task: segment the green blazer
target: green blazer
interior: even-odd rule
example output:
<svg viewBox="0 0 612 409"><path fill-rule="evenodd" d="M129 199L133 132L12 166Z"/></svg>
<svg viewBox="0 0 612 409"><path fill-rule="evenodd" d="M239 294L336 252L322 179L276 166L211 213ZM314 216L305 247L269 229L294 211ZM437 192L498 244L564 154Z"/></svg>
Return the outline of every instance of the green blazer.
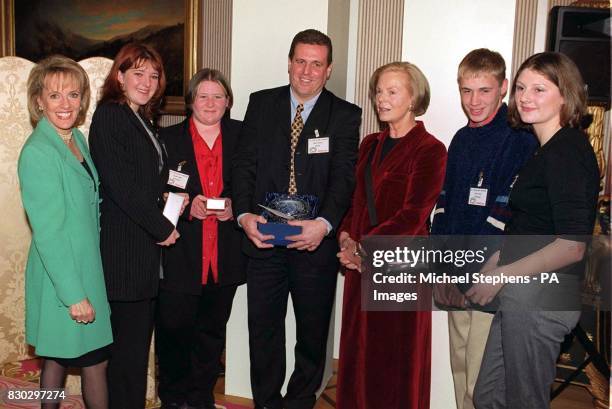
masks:
<svg viewBox="0 0 612 409"><path fill-rule="evenodd" d="M73 137L94 176L93 180L64 143L48 120L44 117L27 140L19 156L18 169L22 200L32 229L32 239L27 262L25 282L26 314L26 342L35 347L37 355L64 358L72 358L112 343L112 335L110 323L110 310L107 299L99 247L99 184L98 177L83 136L77 129L73 129ZM88 324L79 324L70 317L68 307L88 297L96 312L95 322Z"/></svg>

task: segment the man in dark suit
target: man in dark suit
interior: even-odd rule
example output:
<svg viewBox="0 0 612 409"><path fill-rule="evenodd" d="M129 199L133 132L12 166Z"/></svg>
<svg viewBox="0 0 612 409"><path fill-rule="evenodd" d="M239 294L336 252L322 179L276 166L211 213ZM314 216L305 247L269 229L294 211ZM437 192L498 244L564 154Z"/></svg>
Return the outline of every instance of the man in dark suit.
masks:
<svg viewBox="0 0 612 409"><path fill-rule="evenodd" d="M281 409L311 409L315 403L315 394L321 384L325 363L327 339L338 268L336 254L338 249L334 233L349 206L354 185L354 168L359 140L360 108L340 99L324 88L332 70L332 47L330 38L316 30L309 29L298 33L293 39L289 53L288 69L290 85L256 92L251 95L233 168L234 213L247 236L243 241L243 251L248 255L247 286L252 390L256 408ZM317 214L310 220L290 221L289 224L301 227L301 233L287 238L293 242L285 248L266 243L272 236L261 234L256 223L266 223L266 219L260 215L258 204L264 204L266 193L282 193L316 196L319 204ZM286 395L283 400L280 393L285 377L285 330L284 323L289 293L294 306L297 334L295 350L295 368L288 385Z"/></svg>

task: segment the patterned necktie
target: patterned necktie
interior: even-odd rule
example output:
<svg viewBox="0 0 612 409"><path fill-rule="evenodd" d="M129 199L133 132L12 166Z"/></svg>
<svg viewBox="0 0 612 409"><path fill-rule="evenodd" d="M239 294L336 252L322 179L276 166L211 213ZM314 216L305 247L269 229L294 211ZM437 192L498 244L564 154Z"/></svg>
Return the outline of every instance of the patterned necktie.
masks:
<svg viewBox="0 0 612 409"><path fill-rule="evenodd" d="M304 109L303 104L299 104L296 109L296 113L291 126L291 148L290 165L289 184L288 191L289 195L297 195L297 188L295 176L295 153L299 138L304 126L304 123L302 118L301 113Z"/></svg>

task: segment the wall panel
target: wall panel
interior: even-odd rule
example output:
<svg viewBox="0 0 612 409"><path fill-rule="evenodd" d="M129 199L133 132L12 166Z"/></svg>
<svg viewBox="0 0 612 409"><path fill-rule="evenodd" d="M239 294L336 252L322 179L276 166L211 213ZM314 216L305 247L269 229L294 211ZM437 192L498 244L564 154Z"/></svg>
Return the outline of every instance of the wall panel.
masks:
<svg viewBox="0 0 612 409"><path fill-rule="evenodd" d="M516 14L514 30L514 38L513 51L512 66L507 69L508 78L512 79L518 68L523 61L534 53L534 49L536 32L536 22L538 15L538 0L517 0L516 5Z"/></svg>
<svg viewBox="0 0 612 409"><path fill-rule="evenodd" d="M368 97L368 89L370 77L377 67L387 63L400 60L402 56L402 34L404 7L404 0L390 0L383 2L375 0L359 0L359 6L356 73L355 98L355 103L363 108L363 114L361 132L362 137L368 134L379 130L376 115Z"/></svg>
<svg viewBox="0 0 612 409"><path fill-rule="evenodd" d="M232 0L204 0L202 3L202 33L203 37L202 46L202 67L216 68L224 74L227 79L231 81L231 60L232 38Z"/></svg>

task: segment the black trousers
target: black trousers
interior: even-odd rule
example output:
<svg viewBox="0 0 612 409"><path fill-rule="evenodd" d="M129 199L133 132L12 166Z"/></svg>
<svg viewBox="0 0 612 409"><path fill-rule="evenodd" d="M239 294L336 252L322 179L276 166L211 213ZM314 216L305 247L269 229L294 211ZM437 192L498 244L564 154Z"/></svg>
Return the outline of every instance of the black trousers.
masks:
<svg viewBox="0 0 612 409"><path fill-rule="evenodd" d="M250 259L248 264L247 285L249 337L251 369L251 385L256 408L284 409L312 409L316 400L315 394L321 385L325 364L328 332L334 298L338 267L334 264L323 268L311 265L308 257L296 250L276 249L276 255L266 259ZM285 319L289 293L294 307L296 326L295 367L288 384L286 396L282 400L280 392L285 378Z"/></svg>
<svg viewBox="0 0 612 409"><path fill-rule="evenodd" d="M107 371L109 395L109 407L115 409L136 409L145 407L147 367L152 333L154 324L155 304L155 299L148 299L140 301L128 302L110 301L112 330L114 339Z"/></svg>
<svg viewBox="0 0 612 409"><path fill-rule="evenodd" d="M160 290L158 301L156 340L159 368L159 396L163 403L188 403L193 406L214 405L214 389L221 367L220 360L225 344L226 325L229 318L237 285L221 286L208 284L203 286L201 295L192 295L164 290Z"/></svg>

